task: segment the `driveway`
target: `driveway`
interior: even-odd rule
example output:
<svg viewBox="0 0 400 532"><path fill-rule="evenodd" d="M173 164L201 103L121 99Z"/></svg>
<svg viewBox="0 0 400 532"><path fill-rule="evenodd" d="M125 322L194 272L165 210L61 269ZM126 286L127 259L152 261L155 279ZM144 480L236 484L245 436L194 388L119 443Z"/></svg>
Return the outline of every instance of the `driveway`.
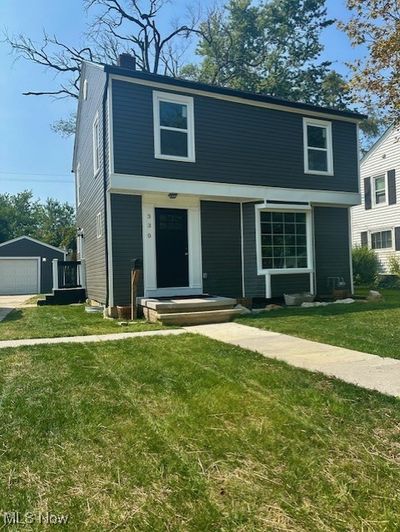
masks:
<svg viewBox="0 0 400 532"><path fill-rule="evenodd" d="M25 304L27 300L29 300L33 295L16 295L12 296L6 295L0 295L0 323L13 309Z"/></svg>

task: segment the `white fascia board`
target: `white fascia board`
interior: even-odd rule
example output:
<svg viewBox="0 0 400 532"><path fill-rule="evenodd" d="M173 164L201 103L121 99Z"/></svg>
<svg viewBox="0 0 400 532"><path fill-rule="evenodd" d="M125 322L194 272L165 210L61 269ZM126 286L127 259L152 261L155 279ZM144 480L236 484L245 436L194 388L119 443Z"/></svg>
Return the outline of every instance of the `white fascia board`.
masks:
<svg viewBox="0 0 400 532"><path fill-rule="evenodd" d="M240 201L289 201L338 205L353 206L360 203L360 194L356 192L328 191L318 190L284 188L263 186L232 184L216 182L185 180L126 174L111 174L109 192L114 193L136 193L140 194L148 192L171 193L194 195L206 198L228 198Z"/></svg>

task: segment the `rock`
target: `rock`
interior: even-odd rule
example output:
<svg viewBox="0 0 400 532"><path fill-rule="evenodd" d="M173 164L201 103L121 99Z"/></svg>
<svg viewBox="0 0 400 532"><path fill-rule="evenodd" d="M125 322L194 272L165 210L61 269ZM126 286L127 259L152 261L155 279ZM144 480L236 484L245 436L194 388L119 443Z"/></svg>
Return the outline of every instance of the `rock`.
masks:
<svg viewBox="0 0 400 532"><path fill-rule="evenodd" d="M280 305L274 304L270 304L266 306L264 310L267 311L282 309L285 308Z"/></svg>
<svg viewBox="0 0 400 532"><path fill-rule="evenodd" d="M117 325L122 326L127 326L130 324L126 321L122 321L117 323L119 324Z"/></svg>
<svg viewBox="0 0 400 532"><path fill-rule="evenodd" d="M334 300L334 304L350 304L355 302L355 300L351 298L346 298L344 299L339 299L335 301Z"/></svg>
<svg viewBox="0 0 400 532"><path fill-rule="evenodd" d="M302 308L307 308L320 307L324 307L330 304L327 302L303 302L301 305Z"/></svg>
<svg viewBox="0 0 400 532"><path fill-rule="evenodd" d="M259 308L255 309L252 309L251 312L253 314L257 314L265 312L265 309L263 308Z"/></svg>
<svg viewBox="0 0 400 532"><path fill-rule="evenodd" d="M242 305L239 304L235 306L235 309L237 309L241 310L241 313L242 315L251 314L251 310L246 307Z"/></svg>
<svg viewBox="0 0 400 532"><path fill-rule="evenodd" d="M370 301L375 301L382 300L382 294L379 292L374 290L370 290L368 294L367 299Z"/></svg>

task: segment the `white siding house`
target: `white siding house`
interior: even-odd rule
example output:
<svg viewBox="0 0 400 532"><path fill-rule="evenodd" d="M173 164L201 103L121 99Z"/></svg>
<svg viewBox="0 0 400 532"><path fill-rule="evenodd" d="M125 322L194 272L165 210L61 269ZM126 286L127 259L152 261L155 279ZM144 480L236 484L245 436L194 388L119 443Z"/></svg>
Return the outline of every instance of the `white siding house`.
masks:
<svg viewBox="0 0 400 532"><path fill-rule="evenodd" d="M351 208L352 230L352 239L353 245L362 245L374 249L378 256L381 264L382 273L388 273L388 261L390 256L394 254L400 259L400 131L391 126L386 132L363 158L361 162L360 175L360 184L361 204Z"/></svg>

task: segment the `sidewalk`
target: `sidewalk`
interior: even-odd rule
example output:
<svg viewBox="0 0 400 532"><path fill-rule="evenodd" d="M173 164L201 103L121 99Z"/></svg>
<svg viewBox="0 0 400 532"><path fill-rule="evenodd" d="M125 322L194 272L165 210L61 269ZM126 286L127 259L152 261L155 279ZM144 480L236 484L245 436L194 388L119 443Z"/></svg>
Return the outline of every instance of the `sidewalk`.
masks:
<svg viewBox="0 0 400 532"><path fill-rule="evenodd" d="M0 341L0 349L30 346L39 345L60 344L64 343L68 344L73 343L87 343L111 341L135 338L139 337L154 336L177 335L186 333L186 331L182 329L170 329L168 330L145 331L133 333L116 333L96 335L61 337L28 339L8 340Z"/></svg>
<svg viewBox="0 0 400 532"><path fill-rule="evenodd" d="M257 352L267 357L283 361L293 366L322 373L328 376L333 376L346 382L371 390L376 390L385 394L400 397L400 360L385 358L370 354L302 339L278 333L266 331L233 322L227 323L185 327L185 331L203 335L210 338Z"/></svg>

